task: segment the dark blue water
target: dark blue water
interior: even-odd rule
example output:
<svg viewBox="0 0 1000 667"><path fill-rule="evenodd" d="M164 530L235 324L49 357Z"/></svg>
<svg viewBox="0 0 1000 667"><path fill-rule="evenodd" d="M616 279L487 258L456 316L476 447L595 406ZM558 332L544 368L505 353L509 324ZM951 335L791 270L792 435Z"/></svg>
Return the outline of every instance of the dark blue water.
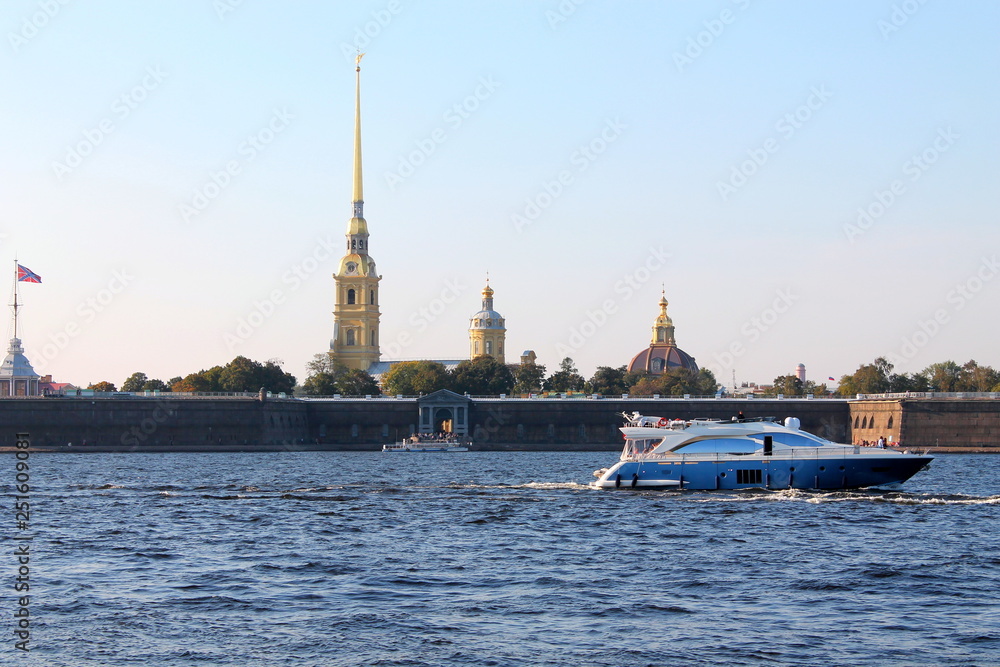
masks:
<svg viewBox="0 0 1000 667"><path fill-rule="evenodd" d="M32 652L16 652L10 637L0 649L8 665L1000 665L1000 457L943 456L896 492L594 492L591 472L614 461L616 453L512 453L402 454L313 452L270 454L32 454ZM0 558L0 612L9 620L15 607L13 557ZM13 454L10 458L0 481L9 497Z"/></svg>

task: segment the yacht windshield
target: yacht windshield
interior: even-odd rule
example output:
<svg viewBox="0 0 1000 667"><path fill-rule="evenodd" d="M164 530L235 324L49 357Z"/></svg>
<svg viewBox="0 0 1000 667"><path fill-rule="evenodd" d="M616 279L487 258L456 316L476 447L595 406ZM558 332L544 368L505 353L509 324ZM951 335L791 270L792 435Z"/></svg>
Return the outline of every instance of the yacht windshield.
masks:
<svg viewBox="0 0 1000 667"><path fill-rule="evenodd" d="M652 439L632 439L626 440L623 454L627 456L641 456L649 453L658 445L662 442L662 438L656 438Z"/></svg>

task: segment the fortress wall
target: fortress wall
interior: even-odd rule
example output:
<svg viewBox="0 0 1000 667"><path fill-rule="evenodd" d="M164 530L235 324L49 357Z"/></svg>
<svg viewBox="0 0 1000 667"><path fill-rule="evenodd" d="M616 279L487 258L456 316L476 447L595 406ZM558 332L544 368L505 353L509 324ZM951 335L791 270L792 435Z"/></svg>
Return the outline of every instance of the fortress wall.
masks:
<svg viewBox="0 0 1000 667"><path fill-rule="evenodd" d="M418 421L417 399L303 401L291 399L173 398L166 394L159 397L0 399L0 447L12 447L17 432L30 432L34 446L64 448L71 442L74 450L232 450L255 449L375 449L411 434ZM1000 451L1000 401L981 399L897 399L853 401L823 400L650 399L646 400L594 399L473 399L469 406L470 430L479 449L562 449L617 450L621 444L622 411L671 418L728 419L742 411L745 417L799 417L803 429L836 441L875 440L882 435L911 446L936 446Z"/></svg>
<svg viewBox="0 0 1000 667"><path fill-rule="evenodd" d="M166 394L156 398L126 397L104 398L35 398L0 400L0 446L13 446L15 433L28 432L35 447L71 447L80 450L108 449L125 450L155 449L216 450L290 446L304 441L308 434L307 405L295 400L260 401L252 399L171 398Z"/></svg>
<svg viewBox="0 0 1000 667"><path fill-rule="evenodd" d="M322 445L337 445L337 449L381 449L382 444L398 441L416 431L418 422L418 411L416 399L380 400L341 399L333 401L307 401L309 422L308 438L311 443Z"/></svg>
<svg viewBox="0 0 1000 667"><path fill-rule="evenodd" d="M476 401L470 409L470 424L473 428L475 442L484 446L509 449L529 449L570 442L582 449L619 449L623 440L619 428L624 422L621 412L632 412L674 419L728 419L743 412L745 418L771 416L781 419L790 416L798 417L804 430L841 442L848 436L849 408L847 402L815 400L713 400L653 399L647 400L586 399L540 400Z"/></svg>
<svg viewBox="0 0 1000 667"><path fill-rule="evenodd" d="M901 441L905 445L919 447L950 447L968 449L982 449L1000 452L1000 401L987 399L901 399L902 427Z"/></svg>

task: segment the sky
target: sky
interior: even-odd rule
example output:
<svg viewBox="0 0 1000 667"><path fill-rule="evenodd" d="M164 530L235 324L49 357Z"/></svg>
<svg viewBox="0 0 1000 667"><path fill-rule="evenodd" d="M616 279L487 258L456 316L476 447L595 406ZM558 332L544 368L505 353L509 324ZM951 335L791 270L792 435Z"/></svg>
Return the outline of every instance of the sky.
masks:
<svg viewBox="0 0 1000 667"><path fill-rule="evenodd" d="M1000 366L995 337L1000 291L997 175L1000 171L1000 43L995 36L1000 4L909 0L626 2L583 0L280 2L276 0L8 0L0 17L3 136L0 153L0 260L30 267L44 282L20 285L19 334L36 371L80 386L106 379L119 385L136 370L162 380L226 363L238 355L277 360L301 381L312 356L330 349L334 281L351 212L355 55L360 49L365 203L371 251L380 273L382 359L467 358L469 317L477 311L488 272L497 310L506 318L508 362L530 348L551 373L567 355L587 378L600 366L621 366L647 346L663 289L680 346L724 383L767 382L803 363L811 380L839 377L883 355L905 373L945 360Z"/></svg>

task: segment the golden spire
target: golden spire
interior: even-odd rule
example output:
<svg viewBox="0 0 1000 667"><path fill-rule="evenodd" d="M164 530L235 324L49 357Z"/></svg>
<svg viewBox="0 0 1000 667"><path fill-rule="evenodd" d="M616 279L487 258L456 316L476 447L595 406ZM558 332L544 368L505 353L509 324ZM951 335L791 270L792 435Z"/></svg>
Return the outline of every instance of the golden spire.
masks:
<svg viewBox="0 0 1000 667"><path fill-rule="evenodd" d="M660 309L660 314L656 319L652 328L652 344L661 344L675 345L673 322L667 313L668 301L665 296L665 290L661 290Z"/></svg>
<svg viewBox="0 0 1000 667"><path fill-rule="evenodd" d="M361 145L361 117L360 94L360 61L365 54L359 51L356 60L356 106L355 129L354 164L353 205L355 218L363 218L362 160Z"/></svg>

